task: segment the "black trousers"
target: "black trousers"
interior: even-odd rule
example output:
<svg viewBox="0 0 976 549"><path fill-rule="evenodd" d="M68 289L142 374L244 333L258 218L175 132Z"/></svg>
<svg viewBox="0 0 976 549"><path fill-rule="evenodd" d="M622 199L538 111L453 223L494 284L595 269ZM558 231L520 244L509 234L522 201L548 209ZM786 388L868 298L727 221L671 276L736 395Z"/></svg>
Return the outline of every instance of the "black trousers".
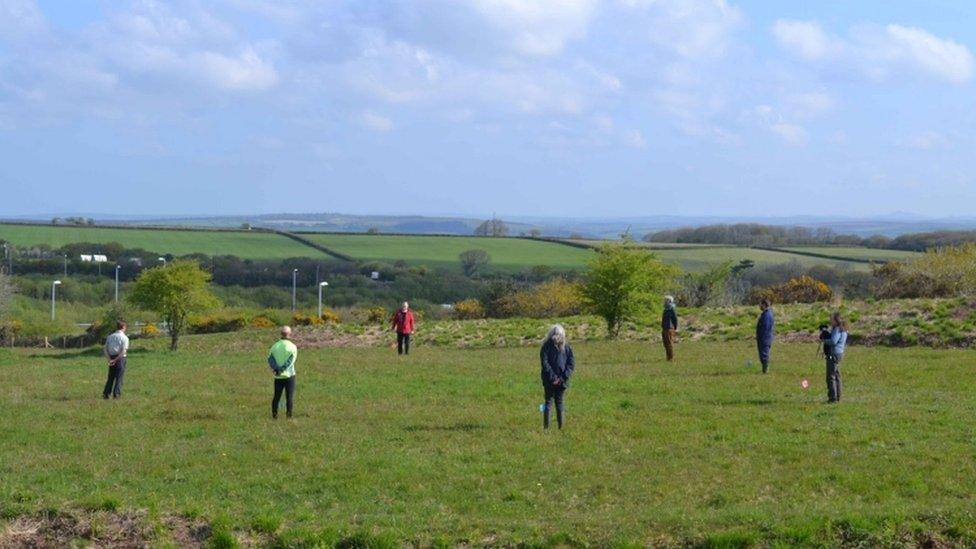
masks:
<svg viewBox="0 0 976 549"><path fill-rule="evenodd" d="M409 354L410 340L411 334L397 332L397 346L398 354Z"/></svg>
<svg viewBox="0 0 976 549"><path fill-rule="evenodd" d="M829 402L838 402L841 398L842 387L841 374L839 366L842 359L842 355L827 356L826 361L826 378L828 397Z"/></svg>
<svg viewBox="0 0 976 549"><path fill-rule="evenodd" d="M553 401L555 402L556 413L557 417L557 426L561 429L563 425L563 398L565 390L565 385L557 385L544 384L545 400L543 415L544 429L548 429L550 422L550 413Z"/></svg>
<svg viewBox="0 0 976 549"><path fill-rule="evenodd" d="M272 414L273 418L277 418L280 401L283 391L286 397L286 411L287 417L292 417L293 411L293 404L295 389L295 376L283 379L274 378L274 394L272 402Z"/></svg>
<svg viewBox="0 0 976 549"><path fill-rule="evenodd" d="M109 366L107 379L103 391L103 398L109 398L110 393L113 398L119 398L121 395L126 363L126 357L121 357L114 366ZM109 358L114 360L114 357Z"/></svg>

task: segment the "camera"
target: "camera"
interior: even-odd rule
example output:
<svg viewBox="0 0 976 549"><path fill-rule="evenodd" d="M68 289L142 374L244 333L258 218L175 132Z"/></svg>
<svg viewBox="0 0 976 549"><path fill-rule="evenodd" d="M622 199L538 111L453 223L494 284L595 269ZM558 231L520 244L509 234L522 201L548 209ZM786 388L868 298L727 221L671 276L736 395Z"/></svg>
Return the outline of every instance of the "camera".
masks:
<svg viewBox="0 0 976 549"><path fill-rule="evenodd" d="M833 349L833 343L831 337L831 331L829 325L825 324L821 324L819 327L819 349L825 357L831 356Z"/></svg>

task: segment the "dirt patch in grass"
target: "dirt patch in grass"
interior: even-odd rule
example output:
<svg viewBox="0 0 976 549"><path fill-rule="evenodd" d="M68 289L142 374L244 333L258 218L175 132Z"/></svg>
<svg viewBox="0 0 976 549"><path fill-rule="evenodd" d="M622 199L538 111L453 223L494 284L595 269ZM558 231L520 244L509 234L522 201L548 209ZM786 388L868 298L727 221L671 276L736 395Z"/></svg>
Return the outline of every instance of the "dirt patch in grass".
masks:
<svg viewBox="0 0 976 549"><path fill-rule="evenodd" d="M352 333L343 331L330 327L322 328L304 328L296 330L292 338L296 345L302 348L356 347L373 347L382 345L384 339L389 339L392 335L377 327L368 327L361 333Z"/></svg>
<svg viewBox="0 0 976 549"><path fill-rule="evenodd" d="M2 528L0 535L0 547L9 548L51 548L75 546L80 540L98 547L111 548L143 547L148 545L152 535L144 513L123 513L108 511L68 511L64 512L24 516L16 518Z"/></svg>

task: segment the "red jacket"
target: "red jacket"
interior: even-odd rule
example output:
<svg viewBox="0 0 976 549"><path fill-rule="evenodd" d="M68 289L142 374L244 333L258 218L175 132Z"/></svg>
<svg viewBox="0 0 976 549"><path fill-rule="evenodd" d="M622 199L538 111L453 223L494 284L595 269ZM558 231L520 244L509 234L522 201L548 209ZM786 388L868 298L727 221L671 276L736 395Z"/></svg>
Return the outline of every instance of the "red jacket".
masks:
<svg viewBox="0 0 976 549"><path fill-rule="evenodd" d="M413 332L414 328L414 314L409 310L404 313L402 310L398 310L393 316L392 323L395 328L397 333L409 334Z"/></svg>

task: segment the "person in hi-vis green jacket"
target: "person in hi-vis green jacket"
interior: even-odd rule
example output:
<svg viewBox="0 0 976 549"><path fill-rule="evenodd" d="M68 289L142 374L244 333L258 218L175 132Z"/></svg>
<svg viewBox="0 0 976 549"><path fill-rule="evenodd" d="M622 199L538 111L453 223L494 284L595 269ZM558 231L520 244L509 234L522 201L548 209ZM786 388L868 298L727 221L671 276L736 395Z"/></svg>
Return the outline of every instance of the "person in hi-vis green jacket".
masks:
<svg viewBox="0 0 976 549"><path fill-rule="evenodd" d="M282 392L286 393L286 409L287 417L291 419L293 412L293 401L295 389L295 362L297 358L298 350L295 344L290 339L292 329L288 326L283 326L281 330L281 338L271 347L268 358L268 364L274 375L274 394L272 402L272 417L276 419Z"/></svg>

